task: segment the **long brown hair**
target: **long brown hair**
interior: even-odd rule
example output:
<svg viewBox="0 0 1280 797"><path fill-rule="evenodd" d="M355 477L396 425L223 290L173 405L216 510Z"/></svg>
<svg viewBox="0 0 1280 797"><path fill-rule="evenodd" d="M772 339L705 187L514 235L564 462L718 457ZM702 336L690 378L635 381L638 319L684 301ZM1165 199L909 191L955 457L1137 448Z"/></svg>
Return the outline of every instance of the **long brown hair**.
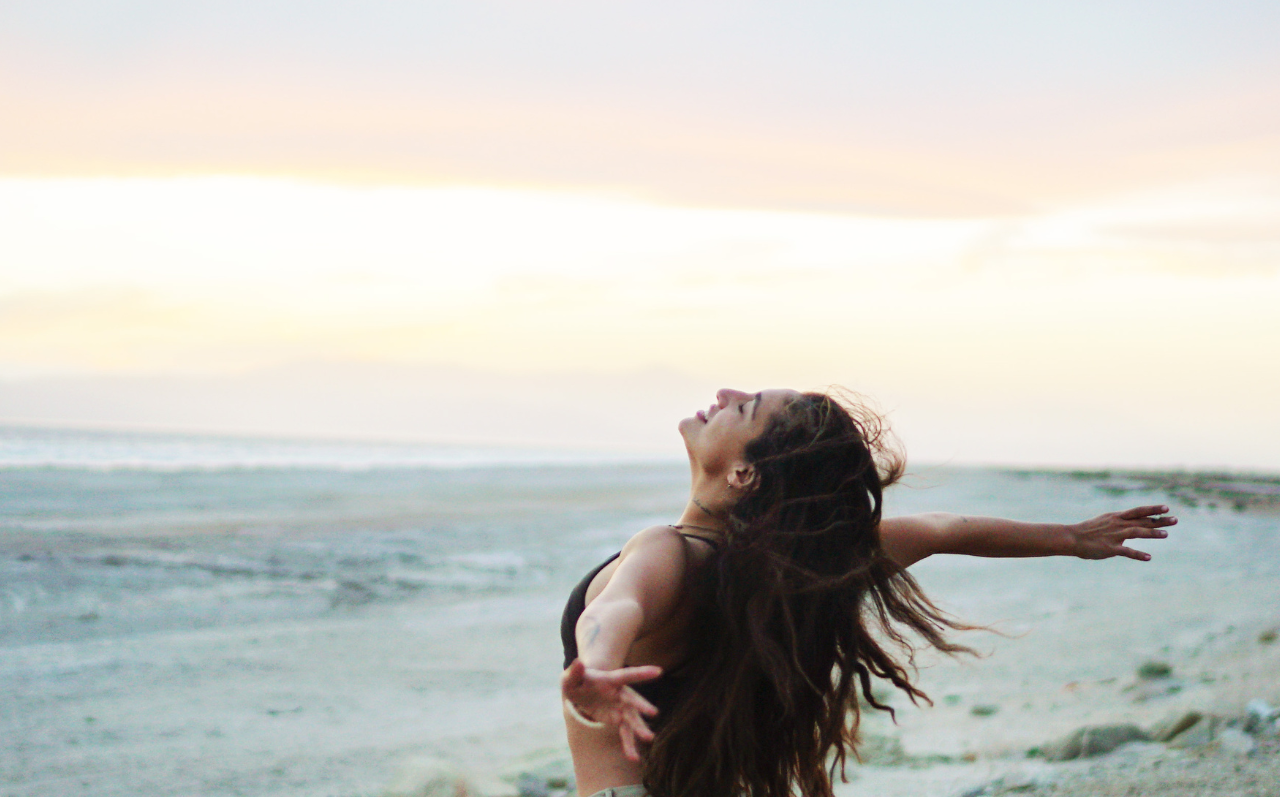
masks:
<svg viewBox="0 0 1280 797"><path fill-rule="evenodd" d="M644 784L657 797L832 797L832 778L856 747L860 697L873 708L892 712L872 693L872 677L887 680L915 701L929 699L909 680L914 646L908 635L950 654L968 649L945 640L944 631L968 627L947 618L923 593L914 579L885 555L879 542L882 490L901 476L905 462L890 444L881 418L861 406L818 393L806 393L789 403L745 450L757 474L752 488L731 510L727 540L698 582L702 591L684 697L663 723L644 761Z"/></svg>

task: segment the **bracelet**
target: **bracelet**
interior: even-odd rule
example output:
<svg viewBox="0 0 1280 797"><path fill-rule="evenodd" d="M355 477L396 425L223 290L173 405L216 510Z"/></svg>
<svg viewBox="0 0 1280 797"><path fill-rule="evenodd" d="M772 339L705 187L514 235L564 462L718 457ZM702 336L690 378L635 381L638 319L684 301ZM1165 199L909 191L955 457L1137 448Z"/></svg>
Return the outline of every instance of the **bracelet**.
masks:
<svg viewBox="0 0 1280 797"><path fill-rule="evenodd" d="M563 703L566 711L575 721L584 726L590 728L601 728L605 727L605 723L587 718L579 710L568 698L564 698Z"/></svg>

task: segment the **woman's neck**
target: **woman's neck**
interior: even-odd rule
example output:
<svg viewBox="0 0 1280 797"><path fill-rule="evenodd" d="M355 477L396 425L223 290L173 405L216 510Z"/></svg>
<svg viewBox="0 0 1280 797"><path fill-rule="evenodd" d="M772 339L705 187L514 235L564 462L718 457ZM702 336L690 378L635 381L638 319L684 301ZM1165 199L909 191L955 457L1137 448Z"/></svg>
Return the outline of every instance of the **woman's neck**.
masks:
<svg viewBox="0 0 1280 797"><path fill-rule="evenodd" d="M692 494L689 501L676 526L682 528L696 529L720 536L725 535L727 528L727 508L721 508L705 497Z"/></svg>

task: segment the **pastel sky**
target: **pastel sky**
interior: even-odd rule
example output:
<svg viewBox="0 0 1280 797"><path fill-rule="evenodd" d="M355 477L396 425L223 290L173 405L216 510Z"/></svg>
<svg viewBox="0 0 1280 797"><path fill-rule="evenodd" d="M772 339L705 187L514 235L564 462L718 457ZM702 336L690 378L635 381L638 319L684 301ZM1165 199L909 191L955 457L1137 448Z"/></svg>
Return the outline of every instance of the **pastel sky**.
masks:
<svg viewBox="0 0 1280 797"><path fill-rule="evenodd" d="M0 5L0 421L551 443L678 451L670 415L704 406L714 385L847 385L877 397L915 456L950 462L1179 465L1280 469L1280 20L1277 3L519 3L53 2ZM426 423L403 407L376 427L356 417L377 397L359 397L307 422L204 404L178 415L95 406L83 387L107 380L256 379L303 365L340 376L357 363L416 369L428 395L537 381L540 404L489 397L485 406L509 417L485 430L483 416ZM62 385L82 402L18 400ZM598 413L613 400L629 408L613 420ZM572 407L595 420L575 431Z"/></svg>

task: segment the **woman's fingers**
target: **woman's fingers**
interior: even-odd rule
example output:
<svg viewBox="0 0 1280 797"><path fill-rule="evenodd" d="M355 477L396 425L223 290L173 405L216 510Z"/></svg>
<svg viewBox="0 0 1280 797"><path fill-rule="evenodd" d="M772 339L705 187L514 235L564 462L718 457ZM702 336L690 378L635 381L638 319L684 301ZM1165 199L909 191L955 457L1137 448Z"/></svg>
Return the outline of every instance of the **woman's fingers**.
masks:
<svg viewBox="0 0 1280 797"><path fill-rule="evenodd" d="M636 711L624 711L619 727L619 732L623 745L624 753L629 760L640 761L636 743L637 739L643 742L651 742L654 738L654 733Z"/></svg>
<svg viewBox="0 0 1280 797"><path fill-rule="evenodd" d="M1124 529L1124 539L1160 539L1167 538L1168 532L1163 528L1178 524L1178 518L1171 516L1144 516L1134 519L1139 521L1141 525L1129 526ZM1150 559L1146 555L1143 560ZM1138 509L1147 509L1145 506Z"/></svg>
<svg viewBox="0 0 1280 797"><path fill-rule="evenodd" d="M1160 515L1169 511L1168 505L1150 505L1132 508L1119 514L1122 519L1137 519L1149 516Z"/></svg>
<svg viewBox="0 0 1280 797"><path fill-rule="evenodd" d="M623 686L654 679L662 675L662 668L652 665L625 667L617 670L609 671L604 677L612 683Z"/></svg>
<svg viewBox="0 0 1280 797"><path fill-rule="evenodd" d="M1168 532L1164 528L1178 524L1178 518L1164 514L1169 511L1168 505L1145 505L1118 512L1101 515L1076 527L1075 532L1077 557L1088 559L1104 559L1116 556L1122 556L1139 561L1149 561L1152 555L1124 546L1125 541L1132 539L1163 539L1168 537Z"/></svg>
<svg viewBox="0 0 1280 797"><path fill-rule="evenodd" d="M637 741L650 742L655 736L642 717L658 715L658 709L627 685L653 679L661 675L661 668L654 666L629 667L611 671L605 671L586 668L581 661L573 661L562 676L562 690L569 699L590 713L593 719L617 726L624 752L629 760L639 761Z"/></svg>
<svg viewBox="0 0 1280 797"><path fill-rule="evenodd" d="M583 686L616 690L624 688L631 684L651 680L660 676L663 670L659 667L650 665L634 667L628 667L615 670L589 670L579 659L575 659L562 675L562 685L566 688L579 688Z"/></svg>
<svg viewBox="0 0 1280 797"><path fill-rule="evenodd" d="M1159 529L1140 529L1125 535L1125 539L1167 539L1168 533Z"/></svg>
<svg viewBox="0 0 1280 797"><path fill-rule="evenodd" d="M1127 530L1125 538L1142 539L1162 539L1168 537L1168 532L1156 527L1146 528L1139 527Z"/></svg>
<svg viewBox="0 0 1280 797"><path fill-rule="evenodd" d="M628 688L623 691L622 699L639 714L649 716L656 716L659 712L657 708L633 689Z"/></svg>
<svg viewBox="0 0 1280 797"><path fill-rule="evenodd" d="M1152 555L1123 546L1122 545L1118 550L1118 553L1123 556L1139 561L1149 561Z"/></svg>
<svg viewBox="0 0 1280 797"><path fill-rule="evenodd" d="M630 729L633 735L643 741L648 742L653 740L654 736L652 731L640 716L631 712L624 714L624 722Z"/></svg>
<svg viewBox="0 0 1280 797"><path fill-rule="evenodd" d="M640 757L635 742L634 734L629 726L625 724L619 725L619 732L622 744L624 755L628 760L635 762L640 762Z"/></svg>

